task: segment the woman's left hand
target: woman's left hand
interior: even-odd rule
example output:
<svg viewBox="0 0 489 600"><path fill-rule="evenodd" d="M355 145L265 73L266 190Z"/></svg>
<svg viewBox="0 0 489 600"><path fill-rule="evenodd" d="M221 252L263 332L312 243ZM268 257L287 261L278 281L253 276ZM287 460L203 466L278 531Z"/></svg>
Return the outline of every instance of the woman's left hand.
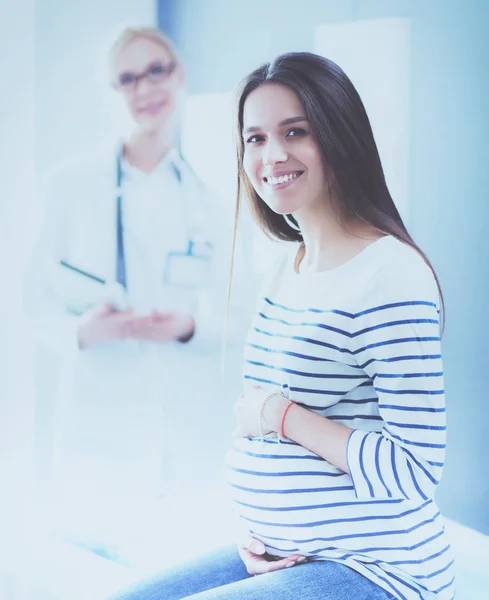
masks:
<svg viewBox="0 0 489 600"><path fill-rule="evenodd" d="M272 572L299 564L307 560L306 557L300 554L292 554L284 558L272 557L266 553L266 549L263 543L256 539L249 537L245 543L238 546L238 550L247 570L250 575L257 575Z"/></svg>
<svg viewBox="0 0 489 600"><path fill-rule="evenodd" d="M263 408L262 423L262 432L264 435L274 431L279 431L280 427L281 418L288 403L287 399L279 393L274 394L270 389L265 389L259 386L253 386L244 393L238 399L235 409L237 421L237 427L234 433L234 437L245 437L247 436L256 437L260 435L259 427L260 411L262 408L264 400L269 397Z"/></svg>

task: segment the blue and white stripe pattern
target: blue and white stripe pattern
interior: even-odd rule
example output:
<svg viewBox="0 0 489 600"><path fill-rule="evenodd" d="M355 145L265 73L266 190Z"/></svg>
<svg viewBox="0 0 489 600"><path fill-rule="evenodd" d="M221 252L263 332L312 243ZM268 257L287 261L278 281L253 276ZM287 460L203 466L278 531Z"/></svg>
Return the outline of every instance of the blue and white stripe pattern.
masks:
<svg viewBox="0 0 489 600"><path fill-rule="evenodd" d="M314 557L342 562L364 574L401 600L436 598L450 599L454 596L453 560L441 517L433 498L444 464L446 424L437 289L431 271L413 250L389 236L373 244L344 267L307 277L295 274L290 258L281 266L261 298L245 352L245 385L260 385L271 390L278 389L303 407L353 429L346 452L351 476L291 440L244 438L236 441L227 458L229 485L236 509L249 532L264 542L270 553L280 555L298 552Z"/></svg>

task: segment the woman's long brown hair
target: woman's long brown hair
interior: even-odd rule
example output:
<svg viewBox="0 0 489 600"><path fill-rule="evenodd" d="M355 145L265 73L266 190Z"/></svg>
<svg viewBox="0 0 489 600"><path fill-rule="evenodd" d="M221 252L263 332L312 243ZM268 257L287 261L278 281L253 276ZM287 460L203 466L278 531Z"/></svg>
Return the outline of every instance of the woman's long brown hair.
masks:
<svg viewBox="0 0 489 600"><path fill-rule="evenodd" d="M249 201L252 212L259 226L269 238L287 241L302 241L302 235L292 215L283 216L272 211L255 191L243 168L244 144L242 135L244 104L250 93L265 83L274 83L286 86L295 92L303 107L321 152L324 168L332 171L342 213L349 217L355 217L386 235L390 235L411 247L419 253L431 270L439 290L441 306L441 332L445 323L445 306L439 279L429 259L414 241L408 232L389 192L371 126L361 98L350 80L339 66L326 58L310 53L288 53L280 56L271 63L264 64L244 79L238 91L235 130L238 172L237 179L237 193L231 266L228 293L228 307L231 296L234 253L241 196L244 191ZM228 318L226 314L225 337Z"/></svg>
<svg viewBox="0 0 489 600"><path fill-rule="evenodd" d="M276 83L286 86L295 92L303 107L321 152L324 168L332 171L342 214L351 217L355 217L386 235L390 235L410 246L420 254L433 273L440 296L441 309L440 313L441 333L445 325L445 305L439 280L434 268L426 255L413 240L405 226L387 187L378 150L364 105L354 85L339 66L326 58L307 52L292 52L278 57L273 62L262 65L242 81L237 98L235 132L238 169L234 231L228 292L228 308L231 297L235 246L241 198L244 191L249 201L252 213L263 232L272 239L294 242L302 241L302 236L293 215L280 215L272 211L255 191L243 168L244 144L242 132L244 104L250 93L265 83ZM227 310L223 335L225 341L228 323Z"/></svg>

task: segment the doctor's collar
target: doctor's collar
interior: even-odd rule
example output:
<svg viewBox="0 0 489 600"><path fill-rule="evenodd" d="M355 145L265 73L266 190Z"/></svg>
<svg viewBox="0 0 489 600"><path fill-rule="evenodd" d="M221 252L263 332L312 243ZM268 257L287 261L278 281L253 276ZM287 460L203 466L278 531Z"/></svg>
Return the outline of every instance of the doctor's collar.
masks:
<svg viewBox="0 0 489 600"><path fill-rule="evenodd" d="M152 174L162 173L168 171L173 171L175 168L180 169L183 161L177 149L172 147L163 157L150 173L146 173L141 170L130 163L123 154L121 158L121 164L123 175L132 179L138 179L154 175Z"/></svg>

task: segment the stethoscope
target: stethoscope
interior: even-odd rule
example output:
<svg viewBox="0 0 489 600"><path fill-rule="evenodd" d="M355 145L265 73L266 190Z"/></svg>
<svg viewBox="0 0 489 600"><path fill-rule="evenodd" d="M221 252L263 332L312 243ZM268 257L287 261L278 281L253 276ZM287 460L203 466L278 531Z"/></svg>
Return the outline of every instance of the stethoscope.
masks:
<svg viewBox="0 0 489 600"><path fill-rule="evenodd" d="M206 287L210 279L211 271L212 243L202 233L201 227L195 225L190 196L199 194L198 186L194 191L189 187L185 196L182 200L185 204L187 238L186 251L178 250L167 253L164 262L162 277L163 284L171 286L176 290L197 290ZM116 204L115 208L116 226L116 281L125 294L128 289L128 283L124 242L123 199L123 182L122 149L117 153L116 162ZM101 286L108 286L113 280L88 271L83 265L75 264L65 259L59 259L59 265L65 269ZM182 169L171 159L171 165L179 185L183 184ZM85 304L82 309L72 309L73 314L82 314L86 308ZM91 302L84 303L89 306Z"/></svg>
<svg viewBox="0 0 489 600"><path fill-rule="evenodd" d="M208 276L208 263L212 247L210 240L200 240L199 244L196 240L199 236L197 231L189 231L189 235L186 253L178 252L172 252L167 255L164 273L164 283L172 285L179 285L183 287L203 287ZM124 249L123 201L123 146L117 153L116 163L116 281L127 291L128 286L125 247ZM182 171L172 159L170 163L179 185L182 186Z"/></svg>

